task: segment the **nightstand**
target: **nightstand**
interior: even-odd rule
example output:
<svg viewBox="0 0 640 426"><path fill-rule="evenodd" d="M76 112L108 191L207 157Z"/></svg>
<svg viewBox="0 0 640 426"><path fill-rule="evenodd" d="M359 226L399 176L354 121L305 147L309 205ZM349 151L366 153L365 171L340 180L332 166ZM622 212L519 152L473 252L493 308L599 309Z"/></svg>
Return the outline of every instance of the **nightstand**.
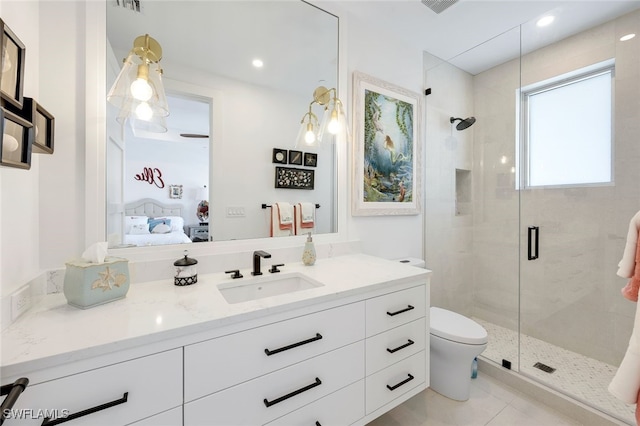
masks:
<svg viewBox="0 0 640 426"><path fill-rule="evenodd" d="M207 224L203 225L189 225L185 226L185 232L193 242L205 242L209 240L209 228Z"/></svg>

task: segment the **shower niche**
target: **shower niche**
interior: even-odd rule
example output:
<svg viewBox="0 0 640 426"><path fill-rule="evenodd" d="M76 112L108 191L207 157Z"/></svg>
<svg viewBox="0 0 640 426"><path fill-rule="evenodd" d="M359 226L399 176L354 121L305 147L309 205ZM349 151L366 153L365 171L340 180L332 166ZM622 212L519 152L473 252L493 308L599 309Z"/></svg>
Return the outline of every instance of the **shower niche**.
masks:
<svg viewBox="0 0 640 426"><path fill-rule="evenodd" d="M455 197L455 216L467 216L472 214L472 195L471 174L470 170L456 168L455 173L455 188L456 192Z"/></svg>

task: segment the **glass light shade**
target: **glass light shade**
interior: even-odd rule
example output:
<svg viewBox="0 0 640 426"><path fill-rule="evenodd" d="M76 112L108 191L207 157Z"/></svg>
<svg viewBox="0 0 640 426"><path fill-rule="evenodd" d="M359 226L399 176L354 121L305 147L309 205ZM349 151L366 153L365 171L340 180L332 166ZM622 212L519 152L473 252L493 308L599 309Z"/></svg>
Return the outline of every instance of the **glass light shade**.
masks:
<svg viewBox="0 0 640 426"><path fill-rule="evenodd" d="M316 116L312 114L306 114L301 123L300 128L296 139L295 148L301 148L316 147L319 141L316 132L318 125Z"/></svg>
<svg viewBox="0 0 640 426"><path fill-rule="evenodd" d="M121 110L117 121L122 122L128 119L141 121L158 122L157 117L166 117L170 113L162 81L162 70L158 62L150 62L134 52L130 52L115 82L107 95L107 100ZM166 131L166 124L163 129L149 131ZM156 125L148 125L146 127L154 129Z"/></svg>
<svg viewBox="0 0 640 426"><path fill-rule="evenodd" d="M336 107L331 113L331 117L328 124L327 125L327 129L331 134L335 135L339 132L341 127L340 124L337 111L338 107L336 105Z"/></svg>
<svg viewBox="0 0 640 426"><path fill-rule="evenodd" d="M148 120L144 120L137 117L135 113L133 114L121 111L120 115L116 119L120 124L124 124L127 120L134 132L138 130L157 133L165 133L168 129L166 121L166 117L157 116L153 116Z"/></svg>
<svg viewBox="0 0 640 426"><path fill-rule="evenodd" d="M317 138L318 145L321 145L324 141L325 132L327 128L327 124L331 114L328 107L325 107L324 110L321 122L320 123L318 131Z"/></svg>

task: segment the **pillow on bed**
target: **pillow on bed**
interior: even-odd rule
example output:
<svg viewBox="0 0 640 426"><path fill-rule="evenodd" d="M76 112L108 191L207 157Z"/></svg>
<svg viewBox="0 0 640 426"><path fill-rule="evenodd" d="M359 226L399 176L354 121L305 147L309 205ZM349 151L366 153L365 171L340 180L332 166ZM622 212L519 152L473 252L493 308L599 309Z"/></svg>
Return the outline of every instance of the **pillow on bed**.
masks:
<svg viewBox="0 0 640 426"><path fill-rule="evenodd" d="M155 218L158 219L165 219L170 221L171 231L172 232L184 232L184 219L180 216L165 216L161 218ZM165 224L169 224L168 222Z"/></svg>
<svg viewBox="0 0 640 426"><path fill-rule="evenodd" d="M147 223L143 223L145 224L135 224L131 226L130 232L128 232L128 234L133 235L139 235L150 234L149 229L149 227Z"/></svg>
<svg viewBox="0 0 640 426"><path fill-rule="evenodd" d="M170 225L164 224L165 223L162 223L155 225L152 231L153 234L161 234L170 233L171 229Z"/></svg>
<svg viewBox="0 0 640 426"><path fill-rule="evenodd" d="M133 226L136 225L144 225L146 228L148 221L148 217L146 216L125 216L125 232L126 234L130 234Z"/></svg>
<svg viewBox="0 0 640 426"><path fill-rule="evenodd" d="M167 225L171 230L171 220L170 220L166 218L151 218L148 220L148 224L150 232L155 233L154 231L155 227L161 224ZM159 232L162 233L166 233L164 232Z"/></svg>

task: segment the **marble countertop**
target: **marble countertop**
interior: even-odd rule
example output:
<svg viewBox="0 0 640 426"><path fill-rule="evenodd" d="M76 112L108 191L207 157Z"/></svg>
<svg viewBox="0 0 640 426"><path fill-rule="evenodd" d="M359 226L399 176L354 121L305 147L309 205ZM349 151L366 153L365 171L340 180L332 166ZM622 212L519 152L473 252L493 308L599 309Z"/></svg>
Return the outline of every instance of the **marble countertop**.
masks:
<svg viewBox="0 0 640 426"><path fill-rule="evenodd" d="M180 334L193 333L244 321L374 290L387 285L400 284L426 278L431 273L427 270L363 254L354 254L332 258L318 259L314 266L305 266L301 263L288 264L280 268L283 274L298 273L324 285L315 288L234 304L228 303L217 288L220 284L253 279L249 270L240 270L245 278L234 280L222 272L198 276L198 284L181 287L173 285L173 277L163 280L132 284L125 298L85 310L68 305L63 294L50 294L3 331L0 338L0 367L3 378L26 371L50 367L63 362L74 361L164 340Z"/></svg>

